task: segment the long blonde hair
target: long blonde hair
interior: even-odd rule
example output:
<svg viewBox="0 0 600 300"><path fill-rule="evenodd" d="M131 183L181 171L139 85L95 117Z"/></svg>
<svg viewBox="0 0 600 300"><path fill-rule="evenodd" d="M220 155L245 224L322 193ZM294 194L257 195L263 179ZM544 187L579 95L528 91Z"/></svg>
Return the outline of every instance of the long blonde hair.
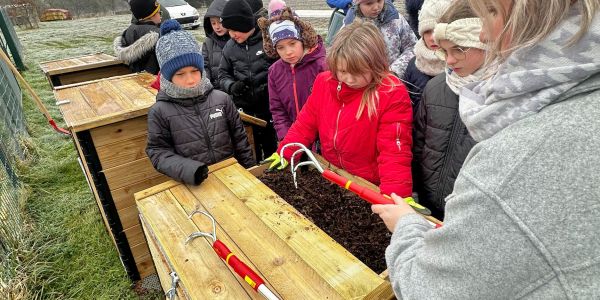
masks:
<svg viewBox="0 0 600 300"><path fill-rule="evenodd" d="M509 10L504 9L499 0L468 0L475 12L484 22L484 26L490 26L492 15L489 10L494 9L503 19L505 25L500 35L490 39L489 59L503 61L514 51L537 44L552 33L569 12L572 5L579 5L582 19L579 31L566 46L574 44L586 33L600 5L599 0L513 0ZM509 45L508 49L502 50L503 43Z"/></svg>
<svg viewBox="0 0 600 300"><path fill-rule="evenodd" d="M377 114L377 109L379 97L377 90L378 86L384 84L394 85L390 80L383 81L389 76L389 60L386 51L387 47L379 30L372 22L355 19L351 24L342 28L337 34L332 46L327 52L327 63L334 77L336 76L340 64L346 65L346 71L354 75L359 75L369 71L372 76L372 80L365 89L356 116L359 119L366 107L369 119Z"/></svg>

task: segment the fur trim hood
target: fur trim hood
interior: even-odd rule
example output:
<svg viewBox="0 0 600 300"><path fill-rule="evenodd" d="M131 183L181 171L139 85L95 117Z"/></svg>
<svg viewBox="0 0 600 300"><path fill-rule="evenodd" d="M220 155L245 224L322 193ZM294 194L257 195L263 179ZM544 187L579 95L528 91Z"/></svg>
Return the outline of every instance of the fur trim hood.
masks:
<svg viewBox="0 0 600 300"><path fill-rule="evenodd" d="M264 17L258 18L258 25L262 33L264 50L267 55L273 58L280 58L273 44L269 34L269 27L272 23L285 20L292 21L301 31L302 42L305 49L312 49L318 45L318 36L311 24L302 20L296 15L293 13L291 8L285 7L281 14L268 19Z"/></svg>
<svg viewBox="0 0 600 300"><path fill-rule="evenodd" d="M130 64L140 59L150 51L154 51L155 46L159 38L159 33L151 31L141 37L136 41L132 44L128 46L123 46L123 37L122 35L115 38L113 42L113 47L116 57L128 64Z"/></svg>

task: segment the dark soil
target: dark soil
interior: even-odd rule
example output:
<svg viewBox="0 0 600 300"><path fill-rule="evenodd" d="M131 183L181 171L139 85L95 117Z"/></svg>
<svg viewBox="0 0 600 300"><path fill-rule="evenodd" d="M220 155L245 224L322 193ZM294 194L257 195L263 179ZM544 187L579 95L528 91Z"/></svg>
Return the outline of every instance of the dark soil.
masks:
<svg viewBox="0 0 600 300"><path fill-rule="evenodd" d="M370 204L360 198L354 194L336 185L330 183L315 170L311 170L298 174L298 190L294 187L292 175L288 172L266 173L259 177L260 180L340 244L374 271L381 274L386 268L384 255L386 247L389 243L391 235L383 222L378 216L371 213Z"/></svg>

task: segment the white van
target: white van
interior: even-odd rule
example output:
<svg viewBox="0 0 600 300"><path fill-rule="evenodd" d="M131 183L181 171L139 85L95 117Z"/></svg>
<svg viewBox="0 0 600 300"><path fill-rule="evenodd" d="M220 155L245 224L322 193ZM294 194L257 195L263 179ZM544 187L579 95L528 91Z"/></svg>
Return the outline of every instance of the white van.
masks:
<svg viewBox="0 0 600 300"><path fill-rule="evenodd" d="M197 9L193 7L183 0L157 0L168 12L171 19L175 19L180 23L183 28L189 28L194 29L200 26L202 21L199 16Z"/></svg>

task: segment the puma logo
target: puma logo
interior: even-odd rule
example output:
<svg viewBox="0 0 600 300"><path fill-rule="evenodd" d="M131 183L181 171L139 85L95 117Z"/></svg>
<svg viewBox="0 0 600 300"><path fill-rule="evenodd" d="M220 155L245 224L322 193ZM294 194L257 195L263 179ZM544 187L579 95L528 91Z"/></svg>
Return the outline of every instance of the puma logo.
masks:
<svg viewBox="0 0 600 300"><path fill-rule="evenodd" d="M223 110L220 108L216 108L215 111L215 113L209 114L209 119L211 120L216 118L224 116L223 115Z"/></svg>

